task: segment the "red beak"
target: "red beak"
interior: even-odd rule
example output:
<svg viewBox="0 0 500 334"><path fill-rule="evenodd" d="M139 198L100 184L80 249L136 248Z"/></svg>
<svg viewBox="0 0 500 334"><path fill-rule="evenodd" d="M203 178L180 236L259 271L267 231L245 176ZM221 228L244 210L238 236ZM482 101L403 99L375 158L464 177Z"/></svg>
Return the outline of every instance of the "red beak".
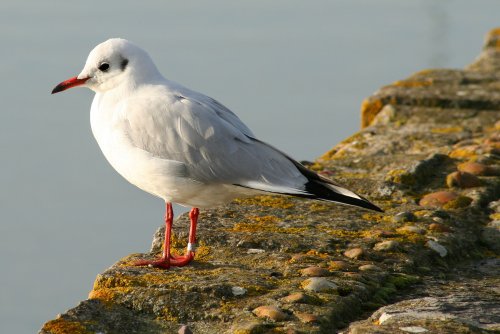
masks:
<svg viewBox="0 0 500 334"><path fill-rule="evenodd" d="M86 78L78 79L77 77L73 77L69 79L60 83L52 90L52 94L53 94L78 86L82 85L90 78Z"/></svg>

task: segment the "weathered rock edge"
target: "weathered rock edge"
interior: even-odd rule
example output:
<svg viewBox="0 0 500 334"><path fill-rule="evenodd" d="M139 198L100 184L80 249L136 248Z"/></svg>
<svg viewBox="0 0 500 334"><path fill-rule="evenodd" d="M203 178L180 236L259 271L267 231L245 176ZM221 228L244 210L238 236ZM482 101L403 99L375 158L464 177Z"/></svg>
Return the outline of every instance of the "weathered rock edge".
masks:
<svg viewBox="0 0 500 334"><path fill-rule="evenodd" d="M362 108L363 129L326 153L309 167L327 176L331 175L343 184L367 196L387 211L384 215L352 208L290 198L266 196L236 201L226 206L204 212L200 215L199 246L195 265L166 271L128 266L137 257L152 256L159 251L162 229L156 233L151 254L133 254L121 260L97 277L88 299L45 324L40 332L44 334L75 333L282 333L331 333L366 313L386 304L396 292L420 280L423 276L442 271L466 259L491 256L498 241L499 211L494 201L499 199L500 125L497 121L500 106L500 28L489 33L483 52L466 70L426 70L385 87L364 101ZM446 176L460 168L465 161L482 165L489 172L478 175L480 186L446 188ZM176 221L174 246L180 251L185 247L188 219L184 214ZM468 323L462 333L485 331L495 327L476 328ZM440 324L451 333L461 323ZM386 333L383 324L374 324L376 333Z"/></svg>

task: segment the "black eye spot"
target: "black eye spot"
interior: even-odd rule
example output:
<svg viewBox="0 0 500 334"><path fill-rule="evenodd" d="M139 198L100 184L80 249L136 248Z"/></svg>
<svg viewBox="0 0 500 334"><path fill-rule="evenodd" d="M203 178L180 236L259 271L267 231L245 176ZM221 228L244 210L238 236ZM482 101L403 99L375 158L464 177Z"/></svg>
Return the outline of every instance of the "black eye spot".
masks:
<svg viewBox="0 0 500 334"><path fill-rule="evenodd" d="M126 66L127 66L129 61L127 61L129 60L125 58L123 59L122 60L120 66L122 71L125 70Z"/></svg>
<svg viewBox="0 0 500 334"><path fill-rule="evenodd" d="M105 72L109 69L110 65L107 63L102 63L98 68L100 71Z"/></svg>

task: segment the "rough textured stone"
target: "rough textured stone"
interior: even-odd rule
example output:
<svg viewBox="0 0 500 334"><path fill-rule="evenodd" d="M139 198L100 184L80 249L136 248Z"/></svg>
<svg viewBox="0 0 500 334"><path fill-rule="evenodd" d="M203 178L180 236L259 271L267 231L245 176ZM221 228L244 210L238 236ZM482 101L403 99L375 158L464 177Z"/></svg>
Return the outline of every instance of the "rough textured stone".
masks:
<svg viewBox="0 0 500 334"><path fill-rule="evenodd" d="M308 167L369 198L384 209L385 213L370 212L355 208L288 197L263 196L241 200L200 213L196 259L190 266L168 270L134 267L130 264L140 258L157 256L161 251L164 228L157 230L151 253L126 256L97 277L89 298L43 326L41 334L78 333L175 333L186 323L195 334L236 333L333 333L368 311L376 309L398 299L394 307L388 306L362 325L352 327L351 333L397 333L408 327L422 327L433 333L476 333L493 329L498 320L498 273L482 285L463 274L468 280L455 284L448 279L448 272L465 259L488 256L499 249L494 247L499 210L500 180L495 170L500 166L498 116L500 109L500 28L490 33L483 51L472 65L463 70L425 70L382 88L363 102L362 111L364 129L341 142ZM417 202L427 194L447 191L446 176L456 171L458 165L469 161L489 167L490 171L480 177L482 185L472 188L453 187L456 198L434 208L419 206ZM299 271L311 265L329 269L336 289L303 294L314 296L306 302L286 302L282 299L300 290L304 280ZM179 216L174 225L174 251L178 253L185 249L189 223L187 214ZM287 321L271 321L257 318L251 311L262 305L282 305ZM444 318L398 318L397 314L423 313L422 304L433 311L451 315ZM420 281L431 282L440 288L429 295L410 295L422 287L403 289ZM436 223L450 227L451 234L426 229L415 233L404 227L408 222L420 229ZM388 239L399 242L398 250L389 252L374 251L373 246ZM297 312L318 316L318 322L301 322ZM381 325L373 324L384 312L391 316ZM380 270L356 270L366 264L377 266ZM410 220L397 215L406 211L414 215ZM242 295L234 295L235 286L247 291ZM455 312L445 305L456 305ZM468 319L474 322L465 323L459 319Z"/></svg>
<svg viewBox="0 0 500 334"><path fill-rule="evenodd" d="M500 281L500 261L497 257L457 266L450 274L447 281L430 277L422 281L423 285L417 290L419 295L408 296L409 298L391 305L380 308L367 319L353 323L344 333L349 334L359 333L372 334L388 334L397 333L401 330L411 333L475 333L479 334L496 333L500 332L500 305L498 301ZM422 327L426 332L417 330Z"/></svg>

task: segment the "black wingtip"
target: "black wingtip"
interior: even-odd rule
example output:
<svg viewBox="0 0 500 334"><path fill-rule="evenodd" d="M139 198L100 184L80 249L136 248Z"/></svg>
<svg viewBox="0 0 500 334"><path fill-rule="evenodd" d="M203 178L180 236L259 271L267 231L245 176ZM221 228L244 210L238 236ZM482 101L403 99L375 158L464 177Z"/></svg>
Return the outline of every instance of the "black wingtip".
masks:
<svg viewBox="0 0 500 334"><path fill-rule="evenodd" d="M313 179L306 183L305 190L310 194L309 198L320 200L340 203L363 208L379 212L384 212L381 208L372 203L368 200L360 196L353 193L356 197L349 196L342 193L334 190L329 185L324 183L321 179L315 180Z"/></svg>

